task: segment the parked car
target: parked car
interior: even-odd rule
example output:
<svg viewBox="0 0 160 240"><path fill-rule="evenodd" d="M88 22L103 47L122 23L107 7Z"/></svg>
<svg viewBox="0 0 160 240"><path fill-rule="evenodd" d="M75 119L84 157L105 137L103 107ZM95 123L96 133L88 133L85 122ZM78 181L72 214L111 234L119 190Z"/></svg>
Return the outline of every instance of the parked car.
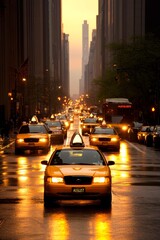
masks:
<svg viewBox="0 0 160 240"><path fill-rule="evenodd" d="M108 161L103 154L97 147L89 146L85 146L81 135L76 131L71 138L70 145L66 146L57 146L55 150L48 161L44 160L40 163L46 165L44 177L44 202L45 206L49 205L54 207L57 200L87 199L96 200L100 200L102 205L107 206L111 206L112 197L112 193L111 189L112 185L111 176L111 171L109 166L114 164L114 161Z"/></svg>
<svg viewBox="0 0 160 240"><path fill-rule="evenodd" d="M127 139L132 142L134 142L138 141L137 136L137 134L143 124L143 123L138 122L134 121L135 122L132 122L130 126L128 128Z"/></svg>
<svg viewBox="0 0 160 240"><path fill-rule="evenodd" d="M160 125L156 125L154 129L152 135L153 133L153 146L156 148L160 148Z"/></svg>
<svg viewBox="0 0 160 240"><path fill-rule="evenodd" d="M143 143L144 144L145 142L145 138L148 133L150 130L150 126L148 125L145 125L141 126L141 127L137 134L137 138L139 143Z"/></svg>
<svg viewBox="0 0 160 240"><path fill-rule="evenodd" d="M146 135L145 134L145 138L144 142L147 147L152 147L153 145L153 136L154 126L150 126Z"/></svg>

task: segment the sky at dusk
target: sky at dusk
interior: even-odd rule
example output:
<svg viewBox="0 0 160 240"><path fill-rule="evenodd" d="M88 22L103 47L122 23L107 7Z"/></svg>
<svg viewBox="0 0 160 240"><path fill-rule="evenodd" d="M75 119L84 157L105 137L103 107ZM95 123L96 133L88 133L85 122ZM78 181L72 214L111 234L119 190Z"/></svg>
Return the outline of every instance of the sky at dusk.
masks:
<svg viewBox="0 0 160 240"><path fill-rule="evenodd" d="M92 30L96 28L96 16L98 13L98 0L62 0L62 14L63 32L67 34L69 34L69 53L70 83L70 90L71 96L74 94L78 94L79 82L80 77L81 79L82 67L82 25L85 19L89 25L89 45L90 47L90 43L92 34Z"/></svg>

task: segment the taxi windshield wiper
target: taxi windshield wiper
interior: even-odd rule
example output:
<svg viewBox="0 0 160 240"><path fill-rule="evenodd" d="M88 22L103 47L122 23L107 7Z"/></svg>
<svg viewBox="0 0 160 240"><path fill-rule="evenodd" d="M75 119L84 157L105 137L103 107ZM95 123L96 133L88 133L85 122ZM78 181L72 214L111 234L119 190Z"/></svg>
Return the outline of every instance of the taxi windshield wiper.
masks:
<svg viewBox="0 0 160 240"><path fill-rule="evenodd" d="M74 164L81 165L96 165L93 163L76 163Z"/></svg>

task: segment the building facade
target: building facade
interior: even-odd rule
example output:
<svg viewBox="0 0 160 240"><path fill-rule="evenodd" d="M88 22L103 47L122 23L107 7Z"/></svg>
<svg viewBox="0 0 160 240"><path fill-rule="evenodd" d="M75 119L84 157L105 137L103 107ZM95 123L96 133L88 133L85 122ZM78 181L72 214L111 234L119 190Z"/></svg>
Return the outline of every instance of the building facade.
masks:
<svg viewBox="0 0 160 240"><path fill-rule="evenodd" d="M0 0L0 72L0 82L1 86L0 91L0 125L2 125L5 119L13 118L16 121L30 118L34 113L40 116L47 116L56 111L57 101L57 95L62 94L59 86L62 86L62 55L61 51L62 47L61 6L61 0L13 0Z"/></svg>
<svg viewBox="0 0 160 240"><path fill-rule="evenodd" d="M67 34L63 33L63 37L62 50L62 56L63 54L62 59L63 63L62 64L62 88L63 96L66 96L68 99L70 96L70 92L69 75L69 34Z"/></svg>
<svg viewBox="0 0 160 240"><path fill-rule="evenodd" d="M85 87L84 83L85 67L88 62L88 58L89 44L89 26L86 19L85 21L84 19L84 22L82 26L82 75L80 85L80 94L83 94L84 92L84 85Z"/></svg>
<svg viewBox="0 0 160 240"><path fill-rule="evenodd" d="M145 32L145 0L118 0L120 1L112 0L99 0L99 13L100 19L101 19L99 28L101 29L101 51L102 77L106 76L105 75L106 69L108 65L110 62L111 56L109 51L107 47L110 43L117 42L130 41L132 37L139 36L144 36Z"/></svg>

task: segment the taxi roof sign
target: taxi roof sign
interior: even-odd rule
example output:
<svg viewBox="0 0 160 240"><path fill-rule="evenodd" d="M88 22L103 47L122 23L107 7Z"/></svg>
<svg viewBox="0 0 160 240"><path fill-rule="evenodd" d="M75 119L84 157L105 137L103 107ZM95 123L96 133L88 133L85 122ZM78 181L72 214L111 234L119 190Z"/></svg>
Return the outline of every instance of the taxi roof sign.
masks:
<svg viewBox="0 0 160 240"><path fill-rule="evenodd" d="M74 133L71 138L70 143L70 147L85 147L85 145L82 137L78 131L74 132Z"/></svg>

